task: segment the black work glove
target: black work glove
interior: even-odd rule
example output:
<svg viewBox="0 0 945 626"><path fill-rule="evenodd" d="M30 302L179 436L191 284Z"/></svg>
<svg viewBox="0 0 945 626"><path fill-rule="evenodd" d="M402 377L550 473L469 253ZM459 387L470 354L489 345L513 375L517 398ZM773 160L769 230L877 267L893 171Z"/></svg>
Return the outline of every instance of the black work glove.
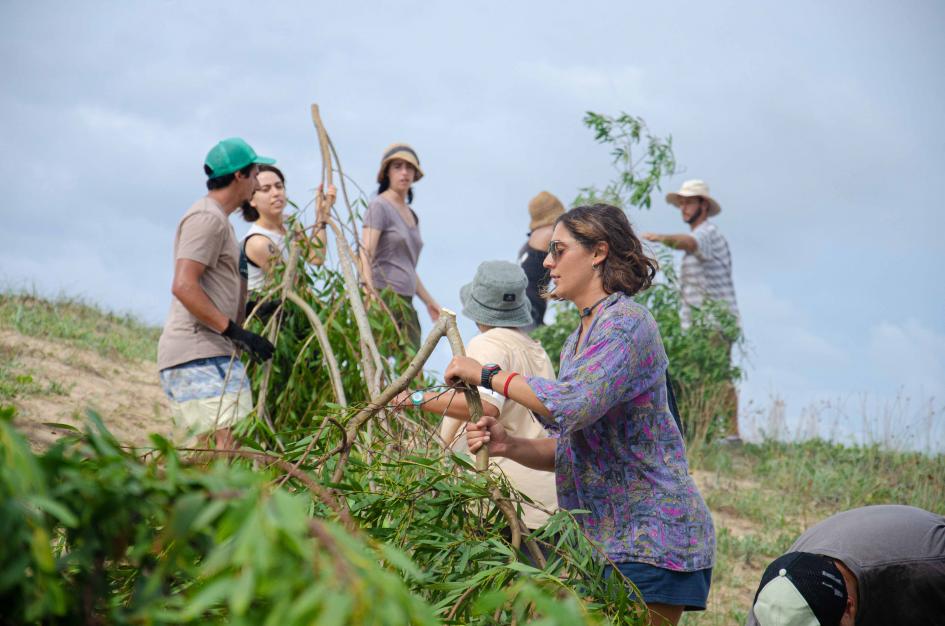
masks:
<svg viewBox="0 0 945 626"><path fill-rule="evenodd" d="M246 330L230 320L226 329L221 335L229 338L239 349L247 353L253 361L268 361L272 356L275 348L266 338Z"/></svg>
<svg viewBox="0 0 945 626"><path fill-rule="evenodd" d="M281 299L267 300L256 310L255 315L263 324L267 323L272 315L282 303ZM247 301L245 309L245 316L247 319L256 307L258 301Z"/></svg>

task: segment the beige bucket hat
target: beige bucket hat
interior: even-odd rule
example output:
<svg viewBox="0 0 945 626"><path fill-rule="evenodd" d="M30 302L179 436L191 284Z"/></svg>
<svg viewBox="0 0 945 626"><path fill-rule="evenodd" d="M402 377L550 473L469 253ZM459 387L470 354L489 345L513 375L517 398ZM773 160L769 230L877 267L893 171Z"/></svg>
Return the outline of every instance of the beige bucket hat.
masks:
<svg viewBox="0 0 945 626"><path fill-rule="evenodd" d="M529 230L534 230L540 227L553 224L559 216L565 212L563 205L557 197L546 191L542 191L530 200L528 207L530 218Z"/></svg>
<svg viewBox="0 0 945 626"><path fill-rule="evenodd" d="M377 176L377 183L382 182L388 165L393 159L400 159L412 164L415 168L417 173L414 182L420 181L424 174L420 167L419 159L416 153L412 147L405 143L393 143L385 149Z"/></svg>
<svg viewBox="0 0 945 626"><path fill-rule="evenodd" d="M669 192L666 197L667 202L677 207L681 204L683 198L700 197L704 198L709 204L708 213L709 218L720 213L721 208L717 201L711 197L708 186L704 181L695 179L685 181L678 192Z"/></svg>

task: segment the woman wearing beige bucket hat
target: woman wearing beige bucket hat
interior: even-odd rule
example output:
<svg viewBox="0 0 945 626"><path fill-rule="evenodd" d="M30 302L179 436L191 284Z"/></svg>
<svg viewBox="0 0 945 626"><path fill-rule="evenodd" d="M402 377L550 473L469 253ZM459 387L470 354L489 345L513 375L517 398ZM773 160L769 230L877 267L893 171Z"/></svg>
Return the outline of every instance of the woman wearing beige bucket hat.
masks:
<svg viewBox="0 0 945 626"><path fill-rule="evenodd" d="M413 184L424 176L415 150L406 143L394 143L384 151L377 176L379 186L377 195L369 204L364 220L360 253L362 279L369 293L384 298L414 350L419 348L421 336L419 319L411 301L416 294L425 304L432 320L438 320L440 306L426 289L416 272L417 263L423 243L419 229L419 218L410 205L413 200Z"/></svg>
<svg viewBox="0 0 945 626"><path fill-rule="evenodd" d="M542 325L547 305L547 301L541 295L549 281L548 272L543 266L555 222L565 211L559 199L547 191L540 191L528 204L530 219L528 239L519 252L519 263L528 278L527 296L531 304L532 323L529 330Z"/></svg>

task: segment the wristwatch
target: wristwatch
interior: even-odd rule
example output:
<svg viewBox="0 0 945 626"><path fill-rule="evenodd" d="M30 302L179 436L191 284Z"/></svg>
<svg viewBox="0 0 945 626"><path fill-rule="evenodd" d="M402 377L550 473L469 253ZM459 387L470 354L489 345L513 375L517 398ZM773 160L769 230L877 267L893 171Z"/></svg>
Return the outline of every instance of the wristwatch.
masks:
<svg viewBox="0 0 945 626"><path fill-rule="evenodd" d="M499 365L494 363L488 363L483 365L481 373L481 386L487 389L491 390L491 380L501 369Z"/></svg>
<svg viewBox="0 0 945 626"><path fill-rule="evenodd" d="M410 399L412 403L415 407L419 407L423 403L425 399L424 392L419 390L414 392L410 395Z"/></svg>

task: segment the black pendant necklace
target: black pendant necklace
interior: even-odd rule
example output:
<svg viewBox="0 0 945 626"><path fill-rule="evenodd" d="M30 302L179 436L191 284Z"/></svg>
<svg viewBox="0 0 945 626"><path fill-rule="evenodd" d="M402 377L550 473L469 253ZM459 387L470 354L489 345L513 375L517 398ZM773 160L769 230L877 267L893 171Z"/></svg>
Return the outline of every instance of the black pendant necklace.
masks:
<svg viewBox="0 0 945 626"><path fill-rule="evenodd" d="M610 294L608 294L590 306L582 309L580 313L581 318L589 317L597 306L609 297Z"/></svg>

